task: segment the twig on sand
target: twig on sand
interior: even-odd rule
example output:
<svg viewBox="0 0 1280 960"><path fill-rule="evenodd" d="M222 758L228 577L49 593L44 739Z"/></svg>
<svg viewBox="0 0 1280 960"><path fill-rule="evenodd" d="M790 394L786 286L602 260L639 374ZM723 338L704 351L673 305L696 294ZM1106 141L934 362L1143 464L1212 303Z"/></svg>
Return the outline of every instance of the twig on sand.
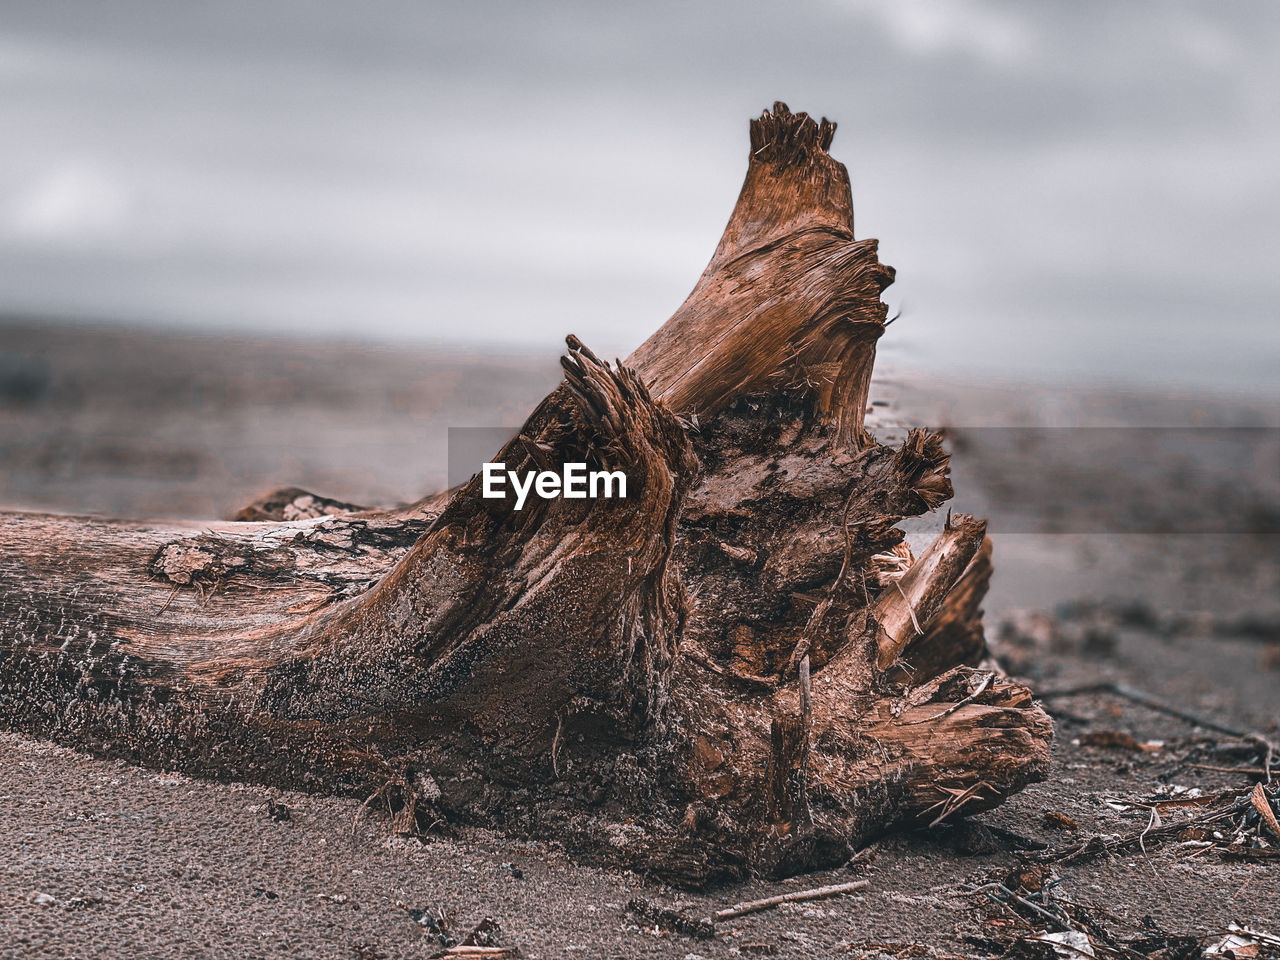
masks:
<svg viewBox="0 0 1280 960"><path fill-rule="evenodd" d="M1171 716L1193 725L1241 739L1251 740L1267 747L1269 752L1275 747L1270 742L1255 733L1249 733L1168 704L1146 692L1123 682L1104 682L1036 692L1035 696L1042 700L1056 699L1092 693L1109 693L1145 707L1151 710Z"/></svg>
<svg viewBox="0 0 1280 960"><path fill-rule="evenodd" d="M626 909L648 921L700 939L708 939L715 936L715 928L713 924L773 908L783 904L823 899L866 888L871 883L868 879L854 881L787 893L757 900L742 902L715 912L711 917L704 920L697 920L677 911L661 907L643 898L632 898Z"/></svg>
<svg viewBox="0 0 1280 960"><path fill-rule="evenodd" d="M1260 745L1264 748L1263 769L1268 787L1272 782L1272 763L1274 755L1276 751L1276 745L1269 740L1256 733L1248 735L1247 739Z"/></svg>
<svg viewBox="0 0 1280 960"><path fill-rule="evenodd" d="M856 852L847 860L843 866L844 869L849 869L855 866L862 865L874 859L878 852L879 846L879 841L872 843Z"/></svg>
<svg viewBox="0 0 1280 960"><path fill-rule="evenodd" d="M558 780L560 776L559 763L559 754L562 741L562 737L564 721L564 716L562 712L558 718L557 727L553 739L551 750L551 757L553 774Z"/></svg>
<svg viewBox="0 0 1280 960"><path fill-rule="evenodd" d="M1143 854L1147 854L1145 843L1146 835L1153 829L1163 826L1163 821L1159 814L1158 808L1152 805L1149 809L1149 820L1148 825L1138 837L1138 845Z"/></svg>
<svg viewBox="0 0 1280 960"><path fill-rule="evenodd" d="M788 903L809 901L828 898L837 895L862 889L869 886L870 880L858 880L849 882L783 894L758 900L740 903L715 912L713 919L718 922L769 909Z"/></svg>
<svg viewBox="0 0 1280 960"><path fill-rule="evenodd" d="M980 886L968 888L962 888L962 892L971 895L981 893L998 903L1005 904L1008 900L1012 900L1027 908L1049 921L1070 927L1069 921L1063 914L1051 912L1025 898L1004 884L997 882L992 882ZM1001 900L995 893L1003 894L1005 899Z"/></svg>
<svg viewBox="0 0 1280 960"><path fill-rule="evenodd" d="M1226 773L1242 774L1261 777L1267 776L1268 771L1260 767L1238 766L1229 766L1194 763L1185 764L1190 768Z"/></svg>

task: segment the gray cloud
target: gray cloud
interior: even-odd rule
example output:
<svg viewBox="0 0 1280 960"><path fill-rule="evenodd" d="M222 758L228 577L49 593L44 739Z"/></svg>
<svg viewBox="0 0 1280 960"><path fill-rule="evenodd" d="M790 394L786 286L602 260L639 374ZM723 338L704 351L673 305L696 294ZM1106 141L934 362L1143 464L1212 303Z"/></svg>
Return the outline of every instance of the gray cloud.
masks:
<svg viewBox="0 0 1280 960"><path fill-rule="evenodd" d="M1004 369L1026 376L1134 375L1167 382L1267 386L1280 359L1275 270L1280 193L1273 168L1280 151L1280 9L1266 0L1225 4L1178 2L1034 4L973 0L827 0L806 4L581 4L28 2L8 0L0 18L0 310L137 319L174 324L549 344L571 329L608 352L625 352L679 303L707 259L736 193L745 162L745 119L776 98L841 121L834 150L852 172L859 234L881 236L884 258L901 269L890 297L907 311L885 342L889 355L975 374Z"/></svg>

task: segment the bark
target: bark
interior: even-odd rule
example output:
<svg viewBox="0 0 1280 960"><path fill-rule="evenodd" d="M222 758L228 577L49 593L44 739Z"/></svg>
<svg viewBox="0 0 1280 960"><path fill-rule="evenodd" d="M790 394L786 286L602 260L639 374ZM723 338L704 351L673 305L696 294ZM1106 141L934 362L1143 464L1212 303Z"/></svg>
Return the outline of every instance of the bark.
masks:
<svg viewBox="0 0 1280 960"><path fill-rule="evenodd" d="M971 668L983 655L979 605L991 570L983 522L951 517L934 545L913 560L895 523L938 508L952 494L940 436L918 429L896 450L874 442L862 425L875 348L886 321L880 294L894 274L877 260L875 241L854 239L848 174L827 152L835 126L777 106L752 123L747 179L718 250L684 306L623 364L606 364L570 336L564 378L495 459L518 471L574 461L627 472L628 498L512 501L481 499L479 479L400 511L368 511L291 488L247 507L235 522L169 525L25 514L0 515L0 722L97 753L194 773L386 800L398 825L473 822L559 839L579 854L689 884L831 864L882 830L985 810L1047 772L1051 723L1021 685Z"/></svg>

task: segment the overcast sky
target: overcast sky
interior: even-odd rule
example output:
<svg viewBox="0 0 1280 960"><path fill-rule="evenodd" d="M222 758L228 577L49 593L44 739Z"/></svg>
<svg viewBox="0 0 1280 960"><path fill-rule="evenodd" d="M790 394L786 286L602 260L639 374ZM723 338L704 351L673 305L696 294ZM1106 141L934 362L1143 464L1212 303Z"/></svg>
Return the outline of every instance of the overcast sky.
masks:
<svg viewBox="0 0 1280 960"><path fill-rule="evenodd" d="M822 0L810 3L263 2L3 2L0 15L0 311L212 328L556 346L569 330L605 352L626 354L681 302L714 248L746 170L746 120L775 99L840 122L832 152L851 168L858 235L882 238L882 258L900 271L886 298L906 312L884 339L885 353L902 364L1038 378L1096 376L1274 391L1280 351L1280 3L1256 2L997 2L993 0Z"/></svg>

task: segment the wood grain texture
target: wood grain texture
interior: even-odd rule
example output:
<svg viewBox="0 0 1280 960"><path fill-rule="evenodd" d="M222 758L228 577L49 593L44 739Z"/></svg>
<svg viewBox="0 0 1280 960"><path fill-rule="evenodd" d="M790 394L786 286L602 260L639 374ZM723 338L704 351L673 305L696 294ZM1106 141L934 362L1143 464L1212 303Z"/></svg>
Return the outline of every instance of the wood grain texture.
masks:
<svg viewBox="0 0 1280 960"><path fill-rule="evenodd" d="M886 309L879 295L893 281L894 271L877 260L877 240L854 240L852 199L847 171L827 153L836 124L791 113L783 103L751 123L751 148L746 180L717 250L689 297L673 317L627 359L659 397L678 410L706 417L741 395L799 387L815 394L818 418L835 423L842 442L860 442L876 341L885 329Z"/></svg>

